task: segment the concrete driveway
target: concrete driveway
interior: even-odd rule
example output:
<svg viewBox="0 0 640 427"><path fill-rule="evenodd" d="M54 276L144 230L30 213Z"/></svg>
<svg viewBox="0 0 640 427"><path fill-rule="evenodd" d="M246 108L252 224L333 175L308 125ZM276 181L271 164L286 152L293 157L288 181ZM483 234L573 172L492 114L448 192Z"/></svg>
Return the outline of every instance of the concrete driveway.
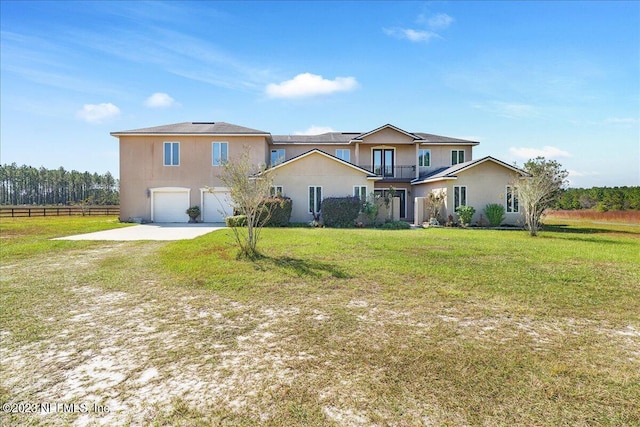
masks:
<svg viewBox="0 0 640 427"><path fill-rule="evenodd" d="M171 223L161 224L156 223L152 224L145 224L126 227L90 233L57 238L52 240L92 240L115 241L161 240L166 241L192 239L209 233L217 230L224 229L225 225L221 223L205 223L187 224Z"/></svg>

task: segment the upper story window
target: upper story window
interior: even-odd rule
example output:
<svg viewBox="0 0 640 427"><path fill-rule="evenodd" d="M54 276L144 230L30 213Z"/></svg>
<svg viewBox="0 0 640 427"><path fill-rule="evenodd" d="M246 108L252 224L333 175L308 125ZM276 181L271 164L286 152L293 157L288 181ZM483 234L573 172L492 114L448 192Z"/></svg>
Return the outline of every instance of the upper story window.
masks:
<svg viewBox="0 0 640 427"><path fill-rule="evenodd" d="M394 177L394 155L395 153L393 149L372 149L373 161L373 172L377 175L385 177Z"/></svg>
<svg viewBox="0 0 640 427"><path fill-rule="evenodd" d="M180 148L180 142L164 142L164 166L179 166Z"/></svg>
<svg viewBox="0 0 640 427"><path fill-rule="evenodd" d="M431 150L429 149L420 149L418 155L418 163L419 167L429 167L431 162L430 163L431 157Z"/></svg>
<svg viewBox="0 0 640 427"><path fill-rule="evenodd" d="M272 185L270 189L270 195L273 197L282 197L284 194L283 190L283 186L279 185Z"/></svg>
<svg viewBox="0 0 640 427"><path fill-rule="evenodd" d="M350 149L336 149L336 157L337 157L347 162L350 162Z"/></svg>
<svg viewBox="0 0 640 427"><path fill-rule="evenodd" d="M271 157L270 162L271 166L274 166L284 162L285 158L285 149L272 149L271 152Z"/></svg>
<svg viewBox="0 0 640 427"><path fill-rule="evenodd" d="M451 165L454 165L465 162L465 151L463 150L452 150L451 153Z"/></svg>
<svg viewBox="0 0 640 427"><path fill-rule="evenodd" d="M451 150L451 166L456 165L459 163L464 163L464 150Z"/></svg>
<svg viewBox="0 0 640 427"><path fill-rule="evenodd" d="M222 165L228 161L228 142L212 142L212 166L218 166Z"/></svg>

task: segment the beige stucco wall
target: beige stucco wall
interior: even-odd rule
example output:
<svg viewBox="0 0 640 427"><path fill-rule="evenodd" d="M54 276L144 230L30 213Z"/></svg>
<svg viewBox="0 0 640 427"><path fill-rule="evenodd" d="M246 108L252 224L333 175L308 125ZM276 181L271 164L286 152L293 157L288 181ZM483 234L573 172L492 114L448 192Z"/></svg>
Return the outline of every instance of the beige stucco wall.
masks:
<svg viewBox="0 0 640 427"><path fill-rule="evenodd" d="M423 176L428 173L432 172L439 168L451 166L451 154L452 150L464 150L465 161L473 160L472 157L472 147L463 145L447 145L443 146L424 144L420 144L418 149L431 149L431 166L420 168L420 172ZM417 156L414 164L417 164Z"/></svg>
<svg viewBox="0 0 640 427"><path fill-rule="evenodd" d="M266 162L267 145L265 137L259 136L120 136L120 204L121 208L120 219L124 221L136 217L151 220L151 201L149 189L161 187L182 187L191 189L190 205L200 205L201 201L200 189L206 186L219 187L223 184L219 177L222 167L212 165L212 141L228 142L229 155L231 159L238 156L244 151L249 149L252 164L262 164ZM164 166L164 155L163 150L164 142L180 142L180 166Z"/></svg>
<svg viewBox="0 0 640 427"><path fill-rule="evenodd" d="M318 153L313 153L274 170L273 175L274 185L283 185L283 195L293 200L291 222L309 222L313 217L308 211L308 198L309 186L322 186L322 198L352 196L354 185L367 186L368 193L372 192L374 186L373 181L367 179L366 174Z"/></svg>
<svg viewBox="0 0 640 427"><path fill-rule="evenodd" d="M447 187L446 210L445 215L452 214L457 218L453 211L454 199L454 186L467 186L467 205L473 206L476 210L473 219L474 223L479 220L482 214L485 219L484 210L485 206L490 203L496 203L505 206L505 198L506 186L515 181L517 174L509 169L491 161L486 161L482 163L458 174L458 179L453 181L447 181ZM522 223L523 218L521 213L505 213L505 218L504 223L515 225Z"/></svg>
<svg viewBox="0 0 640 427"><path fill-rule="evenodd" d="M505 206L505 197L506 187L515 181L517 174L511 170L501 165L491 161L486 161L458 174L458 178L454 180L448 180L416 185L413 192L416 198L428 197L429 192L446 190L446 199L440 216L445 219L451 214L456 219L458 218L453 210L454 202L454 186L467 186L467 205L474 207L476 211L472 220L474 224L479 220L481 214L487 220L483 210L487 204L496 203ZM504 224L519 225L523 223L523 217L521 213L506 213L506 208ZM419 223L427 219L416 217L414 222Z"/></svg>

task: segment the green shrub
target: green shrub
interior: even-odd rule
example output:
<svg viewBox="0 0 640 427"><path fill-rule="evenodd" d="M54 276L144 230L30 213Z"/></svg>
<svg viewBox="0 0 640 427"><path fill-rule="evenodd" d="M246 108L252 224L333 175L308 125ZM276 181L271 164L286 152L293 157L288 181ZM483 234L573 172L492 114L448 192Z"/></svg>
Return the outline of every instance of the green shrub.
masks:
<svg viewBox="0 0 640 427"><path fill-rule="evenodd" d="M280 197L266 199L264 203L266 209L271 209L271 216L263 225L267 227L284 227L288 225L291 216L292 208L292 201L290 198Z"/></svg>
<svg viewBox="0 0 640 427"><path fill-rule="evenodd" d="M360 211L362 204L359 198L355 197L332 197L323 199L321 206L322 217L326 226L333 227L352 227Z"/></svg>
<svg viewBox="0 0 640 427"><path fill-rule="evenodd" d="M409 223L402 221L391 221L384 223L381 227L382 229L389 230L393 230L410 229L411 227Z"/></svg>
<svg viewBox="0 0 640 427"><path fill-rule="evenodd" d="M231 227L243 227L247 226L247 219L246 215L237 215L233 216L229 216L225 218L225 222L226 226Z"/></svg>
<svg viewBox="0 0 640 427"><path fill-rule="evenodd" d="M503 221L505 217L505 210L503 205L499 204L489 204L485 206L484 211L490 226L495 227L499 226Z"/></svg>
<svg viewBox="0 0 640 427"><path fill-rule="evenodd" d="M475 208L471 207L472 206L461 205L456 208L456 212L458 215L462 226L467 226L471 223L473 215L475 214Z"/></svg>

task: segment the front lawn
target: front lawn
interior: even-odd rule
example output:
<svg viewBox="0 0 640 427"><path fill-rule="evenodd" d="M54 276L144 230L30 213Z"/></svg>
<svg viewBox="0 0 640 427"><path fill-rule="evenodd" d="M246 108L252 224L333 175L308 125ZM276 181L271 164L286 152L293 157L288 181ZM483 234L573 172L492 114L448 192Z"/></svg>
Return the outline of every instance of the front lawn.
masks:
<svg viewBox="0 0 640 427"><path fill-rule="evenodd" d="M237 260L231 232L225 229L193 240L173 242L52 242L45 237L56 235L54 221L43 232L35 225L14 239L3 239L0 313L2 341L1 402L92 402L109 407L107 413L3 414L2 424L40 423L61 425L80 423L188 425L640 425L640 228L608 225L557 224L534 239L524 232L452 229L398 230L285 228L264 230L260 248L266 256L254 262ZM3 237L13 227L0 222ZM79 218L76 228L87 228ZM23 245L18 252L11 245Z"/></svg>

